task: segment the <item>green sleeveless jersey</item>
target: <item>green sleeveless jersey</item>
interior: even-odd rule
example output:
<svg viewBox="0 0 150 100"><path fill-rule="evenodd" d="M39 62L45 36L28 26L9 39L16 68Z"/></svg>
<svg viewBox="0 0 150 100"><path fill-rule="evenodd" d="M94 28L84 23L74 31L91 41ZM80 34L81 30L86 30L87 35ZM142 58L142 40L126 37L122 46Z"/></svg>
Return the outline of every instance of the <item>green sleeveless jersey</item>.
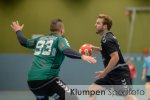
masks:
<svg viewBox="0 0 150 100"><path fill-rule="evenodd" d="M56 34L50 34L52 35L45 36L41 36L41 37L29 40L27 40L27 47L33 49L34 49L33 62L30 69L28 73L28 80L46 80L56 76L58 76L60 69L60 65L61 65L63 61L65 56L62 51L66 48L70 48L68 41L66 40L67 39Z"/></svg>

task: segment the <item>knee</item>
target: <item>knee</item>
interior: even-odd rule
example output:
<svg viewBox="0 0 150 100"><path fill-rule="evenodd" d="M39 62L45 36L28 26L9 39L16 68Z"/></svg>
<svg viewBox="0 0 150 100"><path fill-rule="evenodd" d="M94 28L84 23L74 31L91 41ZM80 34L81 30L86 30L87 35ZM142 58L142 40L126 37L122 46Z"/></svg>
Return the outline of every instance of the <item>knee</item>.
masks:
<svg viewBox="0 0 150 100"><path fill-rule="evenodd" d="M88 89L94 91L99 90L103 90L102 86L98 85L93 83L93 84L90 85Z"/></svg>
<svg viewBox="0 0 150 100"><path fill-rule="evenodd" d="M88 89L89 90L95 90L96 89L96 85L95 84L91 84Z"/></svg>
<svg viewBox="0 0 150 100"><path fill-rule="evenodd" d="M133 95L127 95L125 98L125 100L137 100L137 98Z"/></svg>
<svg viewBox="0 0 150 100"><path fill-rule="evenodd" d="M146 89L149 90L150 90L150 82L146 84Z"/></svg>

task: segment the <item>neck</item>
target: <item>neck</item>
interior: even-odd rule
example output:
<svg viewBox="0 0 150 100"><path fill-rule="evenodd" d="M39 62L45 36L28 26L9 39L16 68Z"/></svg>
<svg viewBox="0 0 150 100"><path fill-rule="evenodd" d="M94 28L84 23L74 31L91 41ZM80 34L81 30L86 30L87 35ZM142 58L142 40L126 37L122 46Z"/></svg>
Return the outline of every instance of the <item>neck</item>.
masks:
<svg viewBox="0 0 150 100"><path fill-rule="evenodd" d="M55 32L51 32L60 36L62 36L62 34L60 32L56 31Z"/></svg>
<svg viewBox="0 0 150 100"><path fill-rule="evenodd" d="M110 32L108 30L104 30L104 31L100 33L101 38L102 37L106 35L106 33Z"/></svg>
<svg viewBox="0 0 150 100"><path fill-rule="evenodd" d="M62 36L62 34L60 33L56 33L60 36Z"/></svg>

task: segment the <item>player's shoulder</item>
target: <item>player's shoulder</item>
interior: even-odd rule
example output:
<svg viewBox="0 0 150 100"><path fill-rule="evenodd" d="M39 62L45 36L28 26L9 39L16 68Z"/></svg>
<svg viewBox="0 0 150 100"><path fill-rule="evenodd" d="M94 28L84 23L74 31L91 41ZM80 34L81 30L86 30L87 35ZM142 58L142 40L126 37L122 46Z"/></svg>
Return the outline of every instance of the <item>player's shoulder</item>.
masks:
<svg viewBox="0 0 150 100"><path fill-rule="evenodd" d="M112 32L108 32L107 34L106 32L105 38L108 40L112 40L116 39L116 38Z"/></svg>
<svg viewBox="0 0 150 100"><path fill-rule="evenodd" d="M64 37L59 37L58 42L62 45L64 45L62 46L66 45L70 47L69 41Z"/></svg>
<svg viewBox="0 0 150 100"><path fill-rule="evenodd" d="M117 39L113 34L112 32L108 32L107 34L106 32L106 35L102 37L102 42L104 43L108 42L112 42L116 40Z"/></svg>
<svg viewBox="0 0 150 100"><path fill-rule="evenodd" d="M68 41L65 37L58 37L59 41L60 40Z"/></svg>

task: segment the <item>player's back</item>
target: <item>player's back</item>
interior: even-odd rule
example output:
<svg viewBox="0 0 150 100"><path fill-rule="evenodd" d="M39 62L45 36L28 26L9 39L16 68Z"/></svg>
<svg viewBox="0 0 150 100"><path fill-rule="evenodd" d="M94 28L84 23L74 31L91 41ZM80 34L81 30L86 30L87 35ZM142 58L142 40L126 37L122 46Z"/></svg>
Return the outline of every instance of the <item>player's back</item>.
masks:
<svg viewBox="0 0 150 100"><path fill-rule="evenodd" d="M43 36L39 38L37 38L37 40L36 45L34 51L33 62L31 66L31 68L28 74L28 80L43 80L48 79L54 76L57 76L59 72L59 68L64 58L64 54L62 53L61 52L58 47L58 43L59 39L63 38L61 37L56 34L52 34L47 36Z"/></svg>

